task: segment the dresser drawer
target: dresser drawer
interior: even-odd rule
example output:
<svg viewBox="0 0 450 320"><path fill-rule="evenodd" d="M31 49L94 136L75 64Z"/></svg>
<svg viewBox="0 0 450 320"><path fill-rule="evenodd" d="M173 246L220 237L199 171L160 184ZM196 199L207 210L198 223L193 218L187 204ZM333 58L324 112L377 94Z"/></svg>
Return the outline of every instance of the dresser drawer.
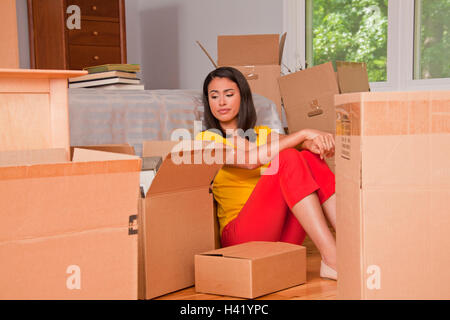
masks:
<svg viewBox="0 0 450 320"><path fill-rule="evenodd" d="M86 45L109 46L120 46L120 27L119 23L111 22L104 22L84 20L81 23L81 29L77 29L69 30L68 33L69 45Z"/></svg>
<svg viewBox="0 0 450 320"><path fill-rule="evenodd" d="M95 46L69 45L69 69L75 70L79 70L89 66L92 66L106 64L112 64L121 63L121 51L119 46L115 47Z"/></svg>
<svg viewBox="0 0 450 320"><path fill-rule="evenodd" d="M81 11L81 19L86 16L94 17L98 17L119 18L119 0L66 0L66 8L71 5L76 5L80 7Z"/></svg>

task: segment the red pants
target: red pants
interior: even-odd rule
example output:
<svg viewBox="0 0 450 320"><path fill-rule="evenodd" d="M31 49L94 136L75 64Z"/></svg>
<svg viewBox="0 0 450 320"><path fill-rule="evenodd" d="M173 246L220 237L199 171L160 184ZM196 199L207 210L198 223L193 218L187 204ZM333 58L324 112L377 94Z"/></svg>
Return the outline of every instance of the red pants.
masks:
<svg viewBox="0 0 450 320"><path fill-rule="evenodd" d="M321 204L327 200L335 191L335 177L325 162L319 156L308 151L300 151L291 148L281 151L278 157L271 162L271 166L278 162L278 172L273 175L262 175L249 198L237 217L228 223L223 230L221 240L223 247L251 241L280 241L302 245L306 235L305 231L292 212L292 207L308 195L316 191Z"/></svg>

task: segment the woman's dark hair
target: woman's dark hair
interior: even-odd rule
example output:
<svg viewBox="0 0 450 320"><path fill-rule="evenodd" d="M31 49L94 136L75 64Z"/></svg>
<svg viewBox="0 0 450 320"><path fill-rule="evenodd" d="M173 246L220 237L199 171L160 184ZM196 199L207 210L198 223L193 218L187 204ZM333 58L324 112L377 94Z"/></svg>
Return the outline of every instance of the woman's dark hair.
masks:
<svg viewBox="0 0 450 320"><path fill-rule="evenodd" d="M225 133L219 122L212 113L210 108L208 96L208 87L211 81L215 78L226 78L234 82L237 86L240 92L241 99L239 112L238 115L238 128L242 129L244 132L251 128L252 130L255 125L257 118L252 96L251 90L247 81L243 74L237 69L230 67L221 67L214 70L208 74L204 81L203 88L204 119L205 125L207 130L212 129L217 129L222 133L225 138Z"/></svg>

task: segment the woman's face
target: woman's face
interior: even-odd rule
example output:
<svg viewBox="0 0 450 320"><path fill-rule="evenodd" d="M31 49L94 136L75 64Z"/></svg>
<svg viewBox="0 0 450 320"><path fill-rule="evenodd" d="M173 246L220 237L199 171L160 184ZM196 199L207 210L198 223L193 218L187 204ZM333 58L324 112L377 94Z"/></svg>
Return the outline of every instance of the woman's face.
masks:
<svg viewBox="0 0 450 320"><path fill-rule="evenodd" d="M219 78L215 77L208 85L208 98L211 111L214 117L219 120L223 130L230 129L237 129L237 116L239 112L241 100L241 97L239 89L236 83L227 78Z"/></svg>

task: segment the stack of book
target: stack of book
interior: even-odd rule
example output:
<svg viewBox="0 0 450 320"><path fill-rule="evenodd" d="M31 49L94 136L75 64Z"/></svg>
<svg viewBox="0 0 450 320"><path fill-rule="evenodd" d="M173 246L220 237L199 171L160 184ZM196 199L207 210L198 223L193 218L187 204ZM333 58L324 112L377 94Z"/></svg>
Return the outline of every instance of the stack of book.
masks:
<svg viewBox="0 0 450 320"><path fill-rule="evenodd" d="M84 69L88 71L87 75L77 77L69 79L69 88L92 88L111 89L134 90L144 90L144 86L137 77L137 72L141 70L139 64L104 64L106 65L93 66Z"/></svg>

